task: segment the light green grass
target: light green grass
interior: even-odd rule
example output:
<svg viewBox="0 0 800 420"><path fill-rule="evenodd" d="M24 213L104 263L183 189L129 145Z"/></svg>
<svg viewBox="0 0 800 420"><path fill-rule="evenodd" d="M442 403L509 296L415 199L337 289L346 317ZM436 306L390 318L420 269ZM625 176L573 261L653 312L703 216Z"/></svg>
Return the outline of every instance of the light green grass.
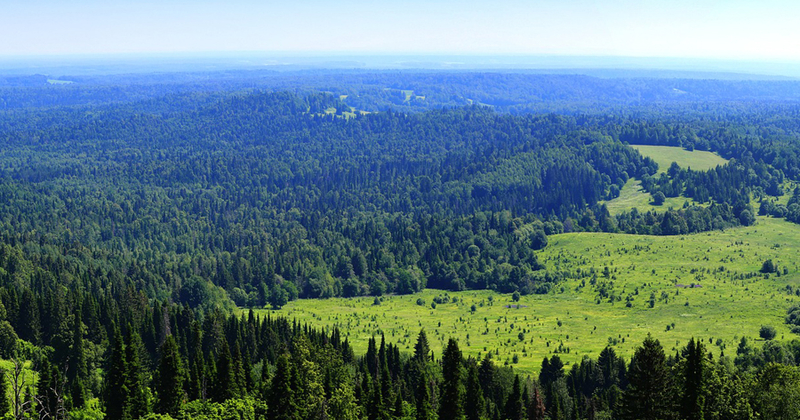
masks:
<svg viewBox="0 0 800 420"><path fill-rule="evenodd" d="M659 146L632 145L641 155L652 158L659 166L659 173L666 172L671 164L675 161L682 168L686 169L690 168L694 170L708 170L720 165L727 163L727 160L712 152L695 150L689 151L679 147Z"/></svg>
<svg viewBox="0 0 800 420"><path fill-rule="evenodd" d="M546 295L522 296L520 309L508 308L512 297L488 291L470 291L448 294L460 301L430 308L433 297L444 292L431 290L408 296L385 296L382 305L374 306L372 297L340 299L294 301L272 315L281 315L321 327L339 326L359 355L365 352L368 338L383 332L388 340L410 353L420 329L424 328L438 357L448 337L456 337L465 355L477 357L491 351L499 364L511 361L514 354L520 357L516 369L528 373L537 371L544 356L552 356L560 346L569 352L558 355L568 363L575 363L586 355L596 358L608 342L616 340L617 351L628 358L649 332L660 340L668 353L673 353L693 337L703 339L717 358L723 352L734 357L739 338L744 336L756 341L760 325L773 325L778 332L778 340L795 338L783 321L786 309L800 299L784 292L785 285L800 286L797 257L800 253L800 226L776 219L760 218L755 226L677 237L662 237L599 233L573 233L551 236L548 247L538 253L539 259L551 270L584 270L586 276L561 283L557 292ZM790 270L788 275L766 279L760 276L736 281L735 274L755 273L767 257ZM590 285L592 268L598 273L598 287L605 282L610 294L619 295L624 300L611 303L608 298L598 300L598 290ZM681 289L675 284L702 284L703 288ZM658 300L652 309L647 303L652 291ZM624 298L633 293L633 306L627 309ZM601 275L605 266L611 271L608 280ZM415 303L418 298L426 301L423 307ZM668 297L667 301L659 300L663 291ZM524 342L517 338L524 331Z"/></svg>
<svg viewBox="0 0 800 420"><path fill-rule="evenodd" d="M682 197L667 197L664 203L660 206L652 204L652 196L642 189L640 181L633 179L629 179L620 191L619 197L605 202L610 213L614 215L629 211L636 207L640 212L653 210L658 211L665 211L670 208L682 208L686 201L691 205L696 204L692 198Z"/></svg>
<svg viewBox="0 0 800 420"><path fill-rule="evenodd" d="M38 374L32 370L32 362L28 360L23 363L23 374L25 382L24 383L26 387L29 386L32 390L36 391L36 384L38 380ZM4 369L8 375L13 375L14 369L14 363L10 360L0 360L0 368ZM13 390L11 384L11 380L6 376L0 377L0 378L0 379L5 381L7 385L7 389L6 396L9 401L13 401Z"/></svg>

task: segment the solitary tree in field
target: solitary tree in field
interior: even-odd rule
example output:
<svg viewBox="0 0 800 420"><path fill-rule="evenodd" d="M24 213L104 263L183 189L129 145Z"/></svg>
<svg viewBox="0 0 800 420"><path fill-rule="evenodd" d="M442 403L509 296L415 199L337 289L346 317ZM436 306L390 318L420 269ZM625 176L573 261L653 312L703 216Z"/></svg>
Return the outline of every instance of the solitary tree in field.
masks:
<svg viewBox="0 0 800 420"><path fill-rule="evenodd" d="M665 201L666 198L663 192L659 191L660 192L656 192L653 196L653 204L658 205L663 205Z"/></svg>
<svg viewBox="0 0 800 420"><path fill-rule="evenodd" d="M771 340L775 338L776 334L774 327L770 326L762 326L760 329L759 333L760 337L766 340Z"/></svg>

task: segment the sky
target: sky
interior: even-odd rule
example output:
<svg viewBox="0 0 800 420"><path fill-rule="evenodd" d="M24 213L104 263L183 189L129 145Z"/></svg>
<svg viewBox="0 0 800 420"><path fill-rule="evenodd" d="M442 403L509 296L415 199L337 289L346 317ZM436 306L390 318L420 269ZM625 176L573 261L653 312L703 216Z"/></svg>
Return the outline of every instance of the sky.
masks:
<svg viewBox="0 0 800 420"><path fill-rule="evenodd" d="M800 2L768 0L601 0L331 0L4 0L0 12L0 57L87 54L242 52L441 54L492 54L710 58L714 59L800 61Z"/></svg>

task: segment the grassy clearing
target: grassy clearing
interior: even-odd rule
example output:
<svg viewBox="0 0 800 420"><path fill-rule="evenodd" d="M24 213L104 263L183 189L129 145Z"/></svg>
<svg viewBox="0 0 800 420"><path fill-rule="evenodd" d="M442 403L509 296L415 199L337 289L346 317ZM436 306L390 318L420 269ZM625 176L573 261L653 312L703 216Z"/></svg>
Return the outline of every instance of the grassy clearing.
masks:
<svg viewBox="0 0 800 420"><path fill-rule="evenodd" d="M466 355L480 357L489 351L500 364L508 363L523 372L537 371L543 357L557 353L568 363L574 363L586 355L595 357L610 342L627 358L649 333L660 339L668 352L674 352L693 337L705 340L714 354L734 355L738 341L743 336L756 341L760 325L773 325L778 332L778 340L795 338L783 323L786 308L800 299L784 292L786 286L800 287L800 275L796 256L800 254L800 226L776 219L760 218L755 226L677 237L660 237L599 233L574 233L550 236L550 245L539 253L540 260L553 270L584 270L585 276L564 282L562 290L548 295L522 296L519 302L512 302L512 297L488 291L448 293L459 301L430 307L434 297L445 292L429 290L413 295L384 297L381 305L373 305L373 298L362 298L294 301L279 311L264 311L320 326L339 325L358 353L364 353L370 336L385 333L388 340L411 353L419 329L425 328L433 349L439 354L449 337L456 337ZM757 272L767 257L788 268L789 275L740 279L740 275ZM592 268L597 274L596 286L591 286ZM699 288L680 288L678 285L701 284ZM630 294L633 307L627 308L625 299ZM655 307L649 308L651 292L655 297ZM609 268L607 279L603 274L605 266ZM416 305L419 298L425 305Z"/></svg>
<svg viewBox="0 0 800 420"><path fill-rule="evenodd" d="M725 164L727 160L713 153L704 151L688 151L678 147L633 145L642 155L652 158L659 166L658 173L665 173L673 162L677 162L679 166L696 170L707 170ZM623 187L620 192L620 196L606 202L609 212L614 215L636 208L641 211L665 211L670 208L680 208L686 203L695 204L691 198L683 197L668 197L663 205L657 206L653 204L651 195L642 189L640 181L635 179L630 179Z"/></svg>
<svg viewBox="0 0 800 420"><path fill-rule="evenodd" d="M652 158L659 166L659 173L666 172L669 167L673 162L677 162L681 168L690 168L694 170L708 170L720 165L727 163L727 160L712 152L695 150L696 151L689 151L679 147L659 146L632 145L641 155Z"/></svg>
<svg viewBox="0 0 800 420"><path fill-rule="evenodd" d="M684 203L695 204L693 198L681 197L667 197L663 205L656 205L652 204L652 196L642 189L640 181L635 179L629 179L621 190L619 197L605 202L610 213L614 215L629 211L635 207L640 211L665 211L670 208L679 208L683 207Z"/></svg>

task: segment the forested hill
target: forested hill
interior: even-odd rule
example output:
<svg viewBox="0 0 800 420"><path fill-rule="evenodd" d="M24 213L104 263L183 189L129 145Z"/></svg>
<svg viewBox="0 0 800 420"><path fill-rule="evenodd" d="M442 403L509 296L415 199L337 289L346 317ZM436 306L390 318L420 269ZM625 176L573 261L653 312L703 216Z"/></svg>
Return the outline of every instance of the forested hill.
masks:
<svg viewBox="0 0 800 420"><path fill-rule="evenodd" d="M693 78L658 77L663 75L653 71L654 77L642 77L647 73L620 73L626 77L597 77L580 74L582 70L563 70L556 74L543 74L503 71L428 71L320 70L286 71L266 70L232 71L213 72L134 74L100 76L56 75L0 76L0 110L77 105L94 105L135 102L177 93L208 92L226 92L248 90L290 91L301 94L324 91L343 97L348 105L370 112L390 110L412 112L477 104L489 105L499 112L517 113L538 112L581 113L607 112L660 114L666 109L682 112L688 103L705 112L720 105L739 108L772 103L798 103L800 99L800 80L718 80L719 74L698 74ZM598 73L615 75L614 70Z"/></svg>
<svg viewBox="0 0 800 420"><path fill-rule="evenodd" d="M172 297L193 305L208 304L207 280L226 290L238 305L264 305L271 299L277 307L288 298L412 292L426 286L449 289L492 288L507 292L546 293L565 274L546 271L533 252L547 244L547 234L581 229L676 235L754 222L750 196L780 195L784 177L797 178L797 161L793 136L751 133L748 123L655 123L607 116L503 115L477 106L419 113L354 113L337 98L320 94L302 97L286 93L245 94L179 94L132 104L8 112L0 120L4 149L0 158L0 229L6 242L20 244L26 252L68 254L78 251L106 269L123 270L150 297ZM655 178L656 164L623 143L667 144L712 149L733 160L729 164L706 173L677 168ZM684 195L703 205L657 213L627 213L613 217L597 202L615 197L630 177L638 177L651 194Z"/></svg>

